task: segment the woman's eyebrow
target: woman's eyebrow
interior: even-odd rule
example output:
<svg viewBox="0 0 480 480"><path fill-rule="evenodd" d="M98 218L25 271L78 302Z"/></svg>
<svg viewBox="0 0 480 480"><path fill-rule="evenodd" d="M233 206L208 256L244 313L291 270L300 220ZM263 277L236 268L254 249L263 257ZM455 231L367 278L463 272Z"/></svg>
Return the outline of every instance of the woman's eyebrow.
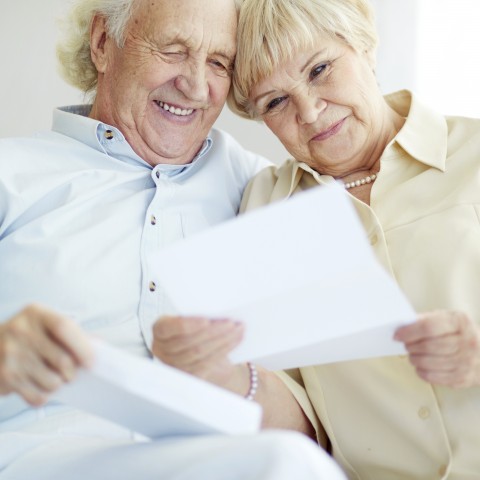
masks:
<svg viewBox="0 0 480 480"><path fill-rule="evenodd" d="M304 66L300 69L300 73L304 73L304 72L317 56L320 56L325 54L323 53L327 50L325 49L323 49L313 54L307 61Z"/></svg>

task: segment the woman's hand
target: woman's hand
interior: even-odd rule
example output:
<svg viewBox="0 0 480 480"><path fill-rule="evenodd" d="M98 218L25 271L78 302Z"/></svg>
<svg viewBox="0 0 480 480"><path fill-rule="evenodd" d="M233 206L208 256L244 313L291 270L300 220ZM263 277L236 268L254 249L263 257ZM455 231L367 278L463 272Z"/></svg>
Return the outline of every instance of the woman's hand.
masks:
<svg viewBox="0 0 480 480"><path fill-rule="evenodd" d="M229 320L215 320L198 317L163 316L153 325L153 341L152 350L154 355L165 363L221 386L227 387L236 368L228 359L228 354L242 341L244 330L242 324Z"/></svg>
<svg viewBox="0 0 480 480"><path fill-rule="evenodd" d="M0 325L0 395L16 393L23 397L30 405L38 406L46 402L49 395L64 383L71 381L74 377L78 368L87 367L91 364L93 354L91 350L86 336L77 324L53 312L36 305L30 305L8 321Z"/></svg>
<svg viewBox="0 0 480 480"><path fill-rule="evenodd" d="M409 355L410 361L415 367L419 376L429 383L456 388L462 388L480 385L480 328L465 313L446 311L435 311L420 315L415 323L401 327L396 332L394 338L404 343Z"/></svg>
<svg viewBox="0 0 480 480"><path fill-rule="evenodd" d="M227 356L241 341L244 333L244 326L231 320L214 320L198 317L163 316L154 325L152 350L155 356L165 363L201 378L243 396L248 392L251 380L249 370L246 364L232 365ZM315 437L313 428L293 396L282 381L274 373L258 367L259 382L257 392L254 399L263 406L263 427L291 429L300 431L313 438Z"/></svg>

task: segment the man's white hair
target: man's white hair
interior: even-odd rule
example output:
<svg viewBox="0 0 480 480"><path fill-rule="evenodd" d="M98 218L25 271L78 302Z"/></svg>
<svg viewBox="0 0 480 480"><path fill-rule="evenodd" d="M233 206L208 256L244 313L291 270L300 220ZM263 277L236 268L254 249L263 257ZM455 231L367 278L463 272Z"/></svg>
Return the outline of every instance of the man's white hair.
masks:
<svg viewBox="0 0 480 480"><path fill-rule="evenodd" d="M90 45L90 31L93 19L97 14L102 16L106 19L107 31L108 35L115 40L120 49L124 45L126 27L132 15L134 5L139 0L77 0L63 25L64 34L57 47L57 56L60 63L60 73L68 83L86 93L95 94L97 83L98 72L91 58Z"/></svg>

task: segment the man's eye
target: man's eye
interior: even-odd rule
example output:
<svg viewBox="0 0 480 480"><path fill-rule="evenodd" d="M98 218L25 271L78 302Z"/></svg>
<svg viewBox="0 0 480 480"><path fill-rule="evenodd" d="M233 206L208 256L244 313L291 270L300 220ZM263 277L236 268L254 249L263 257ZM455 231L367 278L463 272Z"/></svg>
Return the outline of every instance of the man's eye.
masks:
<svg viewBox="0 0 480 480"><path fill-rule="evenodd" d="M233 66L225 62L218 60L211 60L210 63L212 66L217 72L217 73L227 75L231 75L233 71Z"/></svg>
<svg viewBox="0 0 480 480"><path fill-rule="evenodd" d="M155 55L157 55L164 61L168 63L175 63L181 61L183 57L181 53L179 52L174 52L164 51L159 54L156 51Z"/></svg>
<svg viewBox="0 0 480 480"><path fill-rule="evenodd" d="M279 97L275 98L268 103L265 108L266 112L273 110L282 104L286 98L284 95L283 97Z"/></svg>
<svg viewBox="0 0 480 480"><path fill-rule="evenodd" d="M310 79L314 79L319 76L323 73L327 66L326 64L322 64L313 68L310 73Z"/></svg>

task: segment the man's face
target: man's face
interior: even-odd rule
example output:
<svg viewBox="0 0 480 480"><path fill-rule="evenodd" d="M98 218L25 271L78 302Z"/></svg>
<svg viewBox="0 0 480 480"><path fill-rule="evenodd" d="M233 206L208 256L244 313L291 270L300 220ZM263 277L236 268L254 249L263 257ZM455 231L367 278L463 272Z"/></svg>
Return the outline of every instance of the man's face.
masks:
<svg viewBox="0 0 480 480"><path fill-rule="evenodd" d="M237 18L233 0L136 0L140 3L127 27L125 45L121 50L108 36L101 40L101 32L104 27L103 19L96 19L92 31L92 45L93 57L99 73L97 96L90 116L116 127L123 133L136 153L153 166L160 163L179 164L189 163L201 147L211 127L223 108L230 85L230 74L234 59Z"/></svg>

